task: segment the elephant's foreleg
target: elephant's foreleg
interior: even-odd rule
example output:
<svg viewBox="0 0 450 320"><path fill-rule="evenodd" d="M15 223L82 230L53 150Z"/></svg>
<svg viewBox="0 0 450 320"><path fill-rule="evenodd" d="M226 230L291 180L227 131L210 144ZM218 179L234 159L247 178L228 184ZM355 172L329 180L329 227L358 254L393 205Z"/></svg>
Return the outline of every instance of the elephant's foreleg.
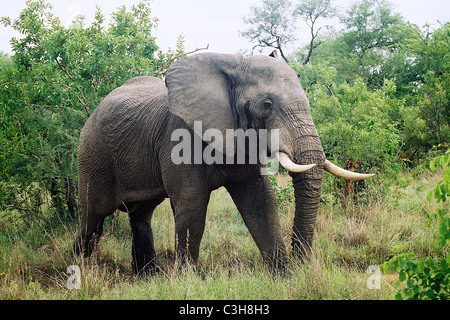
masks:
<svg viewBox="0 0 450 320"><path fill-rule="evenodd" d="M199 255L199 249L205 226L206 213L210 195L205 174L201 167L181 164L181 165L169 167L163 167L163 175L164 185L170 200L174 215L175 227L175 244L177 260L183 263L187 261L196 263Z"/></svg>
<svg viewBox="0 0 450 320"><path fill-rule="evenodd" d="M282 237L276 200L274 192L266 176L261 176L246 183L238 183L226 186L244 220L244 221L250 232L264 259L272 268L279 269L283 269L287 260L286 249Z"/></svg>
<svg viewBox="0 0 450 320"><path fill-rule="evenodd" d="M201 240L204 232L207 207L209 199L209 194L207 195L197 195L187 198L171 199L171 204L174 212L175 222L175 243L177 255L177 259L183 263L189 261L195 264L198 259Z"/></svg>
<svg viewBox="0 0 450 320"><path fill-rule="evenodd" d="M152 230L151 225L151 220L154 209L164 200L164 198L146 202L140 205L136 205L136 208L129 212L130 225L132 230L132 266L135 274L151 274L156 272L161 269L158 264L155 250Z"/></svg>

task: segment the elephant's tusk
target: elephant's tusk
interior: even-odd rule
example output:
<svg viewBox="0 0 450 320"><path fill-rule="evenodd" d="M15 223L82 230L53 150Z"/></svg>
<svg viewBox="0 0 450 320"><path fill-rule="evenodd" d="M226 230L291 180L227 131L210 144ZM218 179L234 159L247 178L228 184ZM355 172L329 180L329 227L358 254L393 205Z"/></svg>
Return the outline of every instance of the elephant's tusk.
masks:
<svg viewBox="0 0 450 320"><path fill-rule="evenodd" d="M328 172L336 176L341 177L348 180L362 180L371 178L376 175L374 174L363 174L349 171L341 168L327 160L326 160L324 165L324 169Z"/></svg>
<svg viewBox="0 0 450 320"><path fill-rule="evenodd" d="M300 172L304 172L310 170L316 166L316 164L304 165L299 165L294 163L289 157L286 153L280 152L276 152L276 156L281 165L287 170L291 172L295 172L299 173Z"/></svg>

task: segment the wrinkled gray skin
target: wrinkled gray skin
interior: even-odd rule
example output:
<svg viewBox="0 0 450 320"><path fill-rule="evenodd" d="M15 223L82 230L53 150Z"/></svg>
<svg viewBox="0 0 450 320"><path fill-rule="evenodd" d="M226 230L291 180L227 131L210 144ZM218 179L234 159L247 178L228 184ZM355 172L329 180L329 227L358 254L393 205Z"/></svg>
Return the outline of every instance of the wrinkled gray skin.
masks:
<svg viewBox="0 0 450 320"><path fill-rule="evenodd" d="M293 252L302 258L310 251L319 204L325 158L319 137L311 117L309 103L295 73L287 64L273 57L255 56L244 58L239 55L205 53L191 56L174 63L168 70L165 81L150 77L139 77L130 80L109 94L91 115L82 131L79 146L79 194L82 211L81 220L74 247L75 252L87 256L94 250L102 232L104 219L118 209L129 213L133 241L132 252L134 273L150 273L158 269L151 226L152 212L166 198L170 198L175 220L177 257L197 262L210 193L223 185L228 190L265 261L272 267L283 266L287 261L286 248L282 237L275 195L267 176L260 176L260 164L227 165L185 164L175 165L171 160L171 150L179 141L171 142L171 133L178 128L192 129L194 120L202 121L203 129L216 128L224 132L228 128L280 129L280 151L285 152L297 164L317 164L316 168L304 173L292 174L296 206L292 237Z"/></svg>

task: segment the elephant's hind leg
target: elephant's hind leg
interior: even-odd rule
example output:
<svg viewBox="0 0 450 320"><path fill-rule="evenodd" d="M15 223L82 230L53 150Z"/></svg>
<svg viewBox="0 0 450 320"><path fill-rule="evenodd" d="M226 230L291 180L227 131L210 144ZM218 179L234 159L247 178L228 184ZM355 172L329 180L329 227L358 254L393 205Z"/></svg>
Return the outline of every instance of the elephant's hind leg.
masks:
<svg viewBox="0 0 450 320"><path fill-rule="evenodd" d="M154 209L165 199L161 198L139 204L135 204L129 213L130 224L132 231L132 267L135 274L152 274L160 270L157 260L154 244L153 235L151 225L151 220Z"/></svg>
<svg viewBox="0 0 450 320"><path fill-rule="evenodd" d="M112 191L103 186L96 186L89 191L89 183L81 183L79 186L81 209L82 209L80 222L74 245L74 254L78 256L83 255L88 258L96 248L101 237L103 229L104 218L114 213L117 207L113 198L111 197ZM98 190L101 190L105 192L99 193Z"/></svg>
<svg viewBox="0 0 450 320"><path fill-rule="evenodd" d="M76 256L84 255L84 257L89 257L96 249L99 241L102 234L103 230L104 217L95 216L93 215L89 216L86 214L82 214L81 220L79 228L76 237L74 245L74 252Z"/></svg>

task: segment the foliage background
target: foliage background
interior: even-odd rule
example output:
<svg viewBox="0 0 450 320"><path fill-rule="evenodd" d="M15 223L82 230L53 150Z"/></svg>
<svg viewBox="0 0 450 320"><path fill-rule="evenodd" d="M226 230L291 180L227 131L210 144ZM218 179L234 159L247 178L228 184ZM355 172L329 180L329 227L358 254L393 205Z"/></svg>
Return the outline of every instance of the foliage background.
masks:
<svg viewBox="0 0 450 320"><path fill-rule="evenodd" d="M273 284L271 278L260 264L251 265L258 256L230 200L212 199L210 216L216 224L238 239L234 244L228 239L206 238L206 260L197 271L189 270L180 275L170 268L166 275L174 284L165 291L158 291L165 297L201 297L202 278L212 287L209 297L250 297L251 280L260 272L259 297L308 298L336 297L341 298L390 298L394 293L354 291L349 283L360 278L369 264L381 264L399 254L413 251L417 256L448 257L448 249L436 250L431 244L439 234L436 223L425 224L436 208L419 197L426 194L442 171L430 176L427 172L429 159L444 153L450 145L450 109L449 104L450 70L450 22L443 23L434 28L406 23L387 1L359 0L339 13L330 0L263 0L245 20L247 28L240 34L252 40L256 47L268 46L280 50L282 57L296 72L309 98L313 117L321 138L327 158L350 170L377 173L376 178L368 182L351 183L326 175L324 184L321 213L318 224L314 263L305 269L300 265L293 265L294 278L306 293L286 283ZM116 215L108 222L113 238L105 243L105 251L92 261L80 262L92 283L85 282L83 290L77 294L55 291L65 277L64 268L70 260L68 253L78 218L76 157L79 133L86 120L101 100L112 90L134 76L147 75L161 76L175 57L185 54L183 37L179 36L173 50L161 52L152 33L158 24L151 12L151 2L143 1L131 7L121 6L107 20L98 6L90 26L80 15L67 28L53 15L51 6L43 0L28 0L18 18L1 17L1 25L20 32L23 37L11 39L14 55L0 55L0 282L3 286L0 296L33 298L70 297L74 298L111 297L102 292L102 280L120 296L125 287L134 286L128 275L129 229L123 217ZM288 239L293 215L293 187L282 173L271 178L278 200L285 232ZM298 20L305 21L311 29L311 43L290 53L283 49L297 37L288 25ZM168 266L172 261L172 238L160 235L165 239L158 249ZM337 17L344 27L335 31L332 26L319 27L319 21ZM162 215L158 227L170 235L170 214ZM193 283L192 295L176 291L176 284ZM221 292L216 286L229 280L234 292ZM152 280L163 290L164 278ZM229 266L238 268L238 272L230 277ZM216 252L225 252L229 259L217 256ZM322 291L309 288L317 282ZM144 290L138 282L137 292ZM338 282L347 284L338 289ZM104 279L116 275L110 282Z"/></svg>
<svg viewBox="0 0 450 320"><path fill-rule="evenodd" d="M43 202L46 202L48 211L57 210L62 217L66 211L74 218L76 207L76 187L77 175L76 158L79 133L88 117L102 99L112 90L134 76L154 75L174 57L183 52L183 38L178 39L176 50L163 53L159 50L151 33L157 21L151 15L150 3L145 1L133 6L128 10L124 5L112 14L109 25L98 6L92 25L86 27L83 16L78 16L69 27L64 27L58 18L52 15L51 6L42 0L28 2L18 19L2 18L3 25L14 28L24 36L19 39L11 39L14 53L12 57L2 56L0 67L0 127L0 159L2 186L2 209L13 209L16 215L24 213L42 217Z"/></svg>

